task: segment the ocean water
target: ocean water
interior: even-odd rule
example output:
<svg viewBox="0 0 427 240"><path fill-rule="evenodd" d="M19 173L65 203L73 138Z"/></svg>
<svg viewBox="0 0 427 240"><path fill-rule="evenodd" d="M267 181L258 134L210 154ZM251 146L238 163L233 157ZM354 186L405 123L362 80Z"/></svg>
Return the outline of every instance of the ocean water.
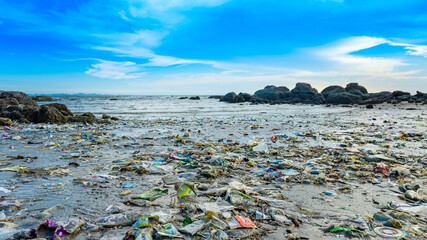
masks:
<svg viewBox="0 0 427 240"><path fill-rule="evenodd" d="M298 104L294 105L285 104L283 105L270 105L266 104L254 105L247 103L233 104L221 102L217 99L209 99L208 96L200 96L201 100L179 99L182 96L63 96L54 98L56 102L64 104L73 112L78 114L87 112L91 112L98 116L103 114L107 114L125 119L157 119L187 117L205 117L253 116L260 114L275 115L312 113L336 113L350 110L349 109L338 107L327 107L323 105L315 106Z"/></svg>

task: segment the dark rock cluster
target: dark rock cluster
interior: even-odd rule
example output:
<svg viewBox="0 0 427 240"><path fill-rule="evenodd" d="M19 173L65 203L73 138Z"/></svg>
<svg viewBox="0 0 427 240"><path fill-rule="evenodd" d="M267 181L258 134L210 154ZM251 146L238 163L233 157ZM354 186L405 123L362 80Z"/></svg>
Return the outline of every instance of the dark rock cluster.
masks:
<svg viewBox="0 0 427 240"><path fill-rule="evenodd" d="M52 97L48 96L36 96L32 97L32 99L38 102L50 101L54 101Z"/></svg>
<svg viewBox="0 0 427 240"><path fill-rule="evenodd" d="M10 125L13 120L23 123L49 123L62 124L70 122L97 123L109 123L109 119L97 119L93 113L87 113L80 115L75 115L68 109L66 105L57 103L52 103L39 106L37 101L52 101L52 98L45 96L42 98L37 97L33 98L22 92L14 91L0 91L0 125Z"/></svg>
<svg viewBox="0 0 427 240"><path fill-rule="evenodd" d="M391 103L396 104L405 101L427 104L427 93L417 92L414 96L407 92L399 91L390 92L388 91L384 91L377 93L368 93L367 89L357 83L348 83L345 88L341 86L335 85L330 86L322 90L320 93L308 83L297 83L294 89L290 90L284 86L277 87L272 85L268 85L263 89L257 91L252 95L245 93L236 94L235 92L228 92L225 96L219 97L220 101L231 103L250 102L256 104L262 103L267 104L290 104L295 103L318 104L329 104L333 105L344 104L344 105L359 104L370 105L384 103Z"/></svg>

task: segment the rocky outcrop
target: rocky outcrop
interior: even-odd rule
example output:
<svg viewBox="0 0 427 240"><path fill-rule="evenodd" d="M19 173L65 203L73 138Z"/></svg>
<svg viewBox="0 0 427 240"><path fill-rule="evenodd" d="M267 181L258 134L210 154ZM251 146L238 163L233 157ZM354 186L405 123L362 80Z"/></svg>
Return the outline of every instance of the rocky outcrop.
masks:
<svg viewBox="0 0 427 240"><path fill-rule="evenodd" d="M234 92L230 92L226 94L220 101L222 101L230 103L236 103L237 94Z"/></svg>
<svg viewBox="0 0 427 240"><path fill-rule="evenodd" d="M194 96L189 98L191 100L200 100L200 97L198 96Z"/></svg>
<svg viewBox="0 0 427 240"><path fill-rule="evenodd" d="M353 90L357 90L361 92L363 94L367 94L368 92L366 88L362 86L361 86L357 83L350 83L346 85L345 89L348 93L349 92Z"/></svg>
<svg viewBox="0 0 427 240"><path fill-rule="evenodd" d="M111 122L107 119L97 119L95 115L92 113L88 112L80 115L76 115L71 117L68 117L68 121L71 122L80 122L90 124L96 123L101 124L108 124ZM117 118L113 117L112 116L111 120L115 120Z"/></svg>
<svg viewBox="0 0 427 240"><path fill-rule="evenodd" d="M242 93L236 95L233 91L220 98L223 101L231 103L236 103L246 101L252 102L254 104L270 104L293 103L320 104L340 104L344 105L361 104L370 104L389 103L396 104L403 101L422 103L427 104L427 93L423 93L418 91L416 95L411 96L409 92L397 91L391 92L385 91L377 93L368 93L367 89L357 83L348 83L345 88L341 86L335 85L327 87L320 93L309 84L300 82L296 84L295 88L290 91L288 88L283 86L277 87L273 85L268 85L263 89L256 91L250 99L246 98L250 94L240 97Z"/></svg>
<svg viewBox="0 0 427 240"><path fill-rule="evenodd" d="M244 93L240 92L237 96L237 101L240 102L245 102L250 100L252 96L248 93Z"/></svg>
<svg viewBox="0 0 427 240"><path fill-rule="evenodd" d="M52 103L48 104L42 105L42 107L44 106L53 107L60 111L64 116L73 116L73 114L68 108L65 104L55 103Z"/></svg>
<svg viewBox="0 0 427 240"><path fill-rule="evenodd" d="M392 100L392 93L387 91L382 91L384 92L374 93L370 93L368 96L368 100L367 98L364 102L364 104L378 104L390 101Z"/></svg>
<svg viewBox="0 0 427 240"><path fill-rule="evenodd" d="M263 89L259 90L255 92L253 97L256 99L265 99L270 101L274 101L288 98L290 94L289 92L290 92L288 88L287 87L281 86L277 87L273 85L268 85L270 86L267 86Z"/></svg>
<svg viewBox="0 0 427 240"><path fill-rule="evenodd" d="M5 108L1 109L0 114L1 117L4 117L9 118L13 120L17 120L21 122L36 122L36 119L38 115L38 112L40 108L39 106L29 105L25 105L19 104L21 105L12 105L8 106Z"/></svg>
<svg viewBox="0 0 427 240"><path fill-rule="evenodd" d="M27 123L31 122L36 123L47 123L62 124L68 122L76 122L99 123L109 123L109 120L99 120L91 113L86 113L76 118L73 118L73 113L68 109L66 105L57 103L52 103L39 106L35 100L23 92L11 91L0 91L0 118L13 120L15 121Z"/></svg>
<svg viewBox="0 0 427 240"><path fill-rule="evenodd" d="M209 96L208 99L217 99L221 100L223 97L224 96L218 95L211 95L213 96Z"/></svg>
<svg viewBox="0 0 427 240"><path fill-rule="evenodd" d="M14 91L0 91L0 100L8 101L13 102L18 104L11 104L9 105L16 105L21 104L26 105L30 105L37 106L37 102L32 99L31 97L26 94L22 92Z"/></svg>
<svg viewBox="0 0 427 240"><path fill-rule="evenodd" d="M408 92L401 91L397 90L399 91L394 91L392 94L393 98L399 97L401 96L405 96L409 95L410 97L410 93Z"/></svg>
<svg viewBox="0 0 427 240"><path fill-rule="evenodd" d="M343 92L345 93L330 93L326 99L326 103L329 104L359 104L363 102L363 98L359 95L352 94L347 92Z"/></svg>
<svg viewBox="0 0 427 240"><path fill-rule="evenodd" d="M317 104L315 105L322 104L326 103L326 99L324 95L322 94L318 94L313 98L312 103L313 104Z"/></svg>
<svg viewBox="0 0 427 240"><path fill-rule="evenodd" d="M36 96L32 97L32 99L38 102L49 101L53 101L53 98L49 96Z"/></svg>
<svg viewBox="0 0 427 240"><path fill-rule="evenodd" d="M12 124L12 120L8 118L6 118L0 117L0 126L10 126Z"/></svg>
<svg viewBox="0 0 427 240"><path fill-rule="evenodd" d="M336 85L333 85L328 87L323 90L322 90L321 94L323 94L325 98L326 97L330 94L337 94L346 93L346 89L340 86Z"/></svg>
<svg viewBox="0 0 427 240"><path fill-rule="evenodd" d="M301 82L296 84L295 88L291 90L290 95L290 101L296 103L300 102L303 103L311 103L318 93L318 91L314 88L312 88L310 84L306 83L301 83Z"/></svg>
<svg viewBox="0 0 427 240"><path fill-rule="evenodd" d="M414 98L416 102L427 101L427 93L422 93L424 92L417 91L415 95L414 94Z"/></svg>
<svg viewBox="0 0 427 240"><path fill-rule="evenodd" d="M242 93L241 91L238 95L234 92L230 92L225 95L225 96L220 99L220 101L222 101L230 103L236 103L249 101L251 99L251 95L247 93Z"/></svg>
<svg viewBox="0 0 427 240"><path fill-rule="evenodd" d="M16 99L12 98L13 99L9 99L3 98L5 99L0 99L0 108L4 108L8 106L15 105L19 105L19 103Z"/></svg>
<svg viewBox="0 0 427 240"><path fill-rule="evenodd" d="M65 116L57 109L55 107L47 106L42 106L39 111L38 114L38 116L36 122L39 123L46 123L59 124L63 124L67 122L67 120Z"/></svg>

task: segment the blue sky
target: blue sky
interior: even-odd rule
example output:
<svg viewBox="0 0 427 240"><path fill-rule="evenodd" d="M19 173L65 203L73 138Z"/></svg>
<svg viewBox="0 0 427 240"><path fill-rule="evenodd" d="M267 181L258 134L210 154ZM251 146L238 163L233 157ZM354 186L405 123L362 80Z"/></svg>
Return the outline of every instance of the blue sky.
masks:
<svg viewBox="0 0 427 240"><path fill-rule="evenodd" d="M0 0L0 89L23 91L29 93L80 93L131 94L224 94L230 91L242 91L251 93L267 85L283 85L293 89L296 82L308 82L319 90L330 85L344 85L350 82L358 82L373 92L383 90L427 91L427 0L371 0L170 0Z"/></svg>

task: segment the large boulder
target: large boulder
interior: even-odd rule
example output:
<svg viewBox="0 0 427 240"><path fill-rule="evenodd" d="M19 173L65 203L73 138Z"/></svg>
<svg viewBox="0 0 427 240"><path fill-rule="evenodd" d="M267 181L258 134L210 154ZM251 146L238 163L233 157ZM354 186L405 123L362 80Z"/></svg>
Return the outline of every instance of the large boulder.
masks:
<svg viewBox="0 0 427 240"><path fill-rule="evenodd" d="M363 98L361 96L349 93L345 92L347 93L341 93L337 94L337 93L330 93L326 99L326 103L329 104L359 104L363 102Z"/></svg>
<svg viewBox="0 0 427 240"><path fill-rule="evenodd" d="M36 96L32 97L32 99L38 102L49 101L53 101L53 98L49 96Z"/></svg>
<svg viewBox="0 0 427 240"><path fill-rule="evenodd" d="M406 92L398 90L396 92L395 90L392 94L393 99L394 98L407 95L411 95L410 94L409 92Z"/></svg>
<svg viewBox="0 0 427 240"><path fill-rule="evenodd" d="M26 94L22 92L14 91L0 91L0 99L12 101L13 101L14 98L18 103L19 104L30 105L37 106L37 102L32 99L31 97ZM16 105L15 103L14 105Z"/></svg>
<svg viewBox="0 0 427 240"><path fill-rule="evenodd" d="M9 99L3 98L5 99L0 99L0 109L13 105L19 105L19 102L14 98Z"/></svg>
<svg viewBox="0 0 427 240"><path fill-rule="evenodd" d="M0 126L10 126L12 124L12 120L8 118L0 117Z"/></svg>
<svg viewBox="0 0 427 240"><path fill-rule="evenodd" d="M222 101L230 103L236 103L237 94L234 92L230 92L226 94L221 100Z"/></svg>
<svg viewBox="0 0 427 240"><path fill-rule="evenodd" d="M251 97L249 101L254 104L265 104L270 103L270 100L264 99L265 98L260 98L254 95L254 96Z"/></svg>
<svg viewBox="0 0 427 240"><path fill-rule="evenodd" d="M39 111L38 114L38 116L36 122L39 123L45 123L62 124L67 122L67 120L65 116L57 109L55 107L47 106L42 106Z"/></svg>
<svg viewBox="0 0 427 240"><path fill-rule="evenodd" d="M236 102L246 102L250 100L251 96L249 93L243 93L241 92L237 95Z"/></svg>
<svg viewBox="0 0 427 240"><path fill-rule="evenodd" d="M317 93L317 91L314 87L313 89L309 83L298 82L300 83L296 83L296 85L294 89L293 88L291 92L294 91L313 91Z"/></svg>
<svg viewBox="0 0 427 240"><path fill-rule="evenodd" d="M224 96L216 95L211 95L213 96L209 96L208 99L217 99L221 100L223 97Z"/></svg>
<svg viewBox="0 0 427 240"><path fill-rule="evenodd" d="M8 118L13 120L17 120L22 118L23 117L19 111L10 109L9 110L5 110L1 112L0 113L0 117ZM8 109L10 107L9 105Z"/></svg>
<svg viewBox="0 0 427 240"><path fill-rule="evenodd" d="M96 117L93 113L89 112L85 112L87 113L83 113L81 116L87 117L92 119L96 119Z"/></svg>
<svg viewBox="0 0 427 240"><path fill-rule="evenodd" d="M417 91L415 95L413 96L419 99L427 100L427 93L422 93L424 92Z"/></svg>
<svg viewBox="0 0 427 240"><path fill-rule="evenodd" d="M399 101L408 101L410 100L412 96L410 94L408 95L403 95L395 97L394 98Z"/></svg>
<svg viewBox="0 0 427 240"><path fill-rule="evenodd" d="M326 101L326 99L324 95L322 94L318 94L313 98L312 103L315 104L324 104Z"/></svg>
<svg viewBox="0 0 427 240"><path fill-rule="evenodd" d="M324 90L323 89L321 93L326 97L330 94L332 93L337 94L344 93L346 92L345 88L342 87L337 85L327 86Z"/></svg>
<svg viewBox="0 0 427 240"><path fill-rule="evenodd" d="M359 89L352 89L347 92L350 93L356 95L362 96L366 94L362 93Z"/></svg>
<svg viewBox="0 0 427 240"><path fill-rule="evenodd" d="M39 106L29 105L9 105L0 112L0 116L9 118L13 120L18 120L25 119L29 121L30 122L36 122L37 116L38 116Z"/></svg>
<svg viewBox="0 0 427 240"><path fill-rule="evenodd" d="M40 107L39 106L27 105L25 107L24 105L22 109L20 112L22 116L30 122L36 122L38 115Z"/></svg>
<svg viewBox="0 0 427 240"><path fill-rule="evenodd" d="M368 99L363 103L368 104L378 104L386 102L391 101L391 100L393 96L391 92L387 91L382 91L384 92L374 93L370 93Z"/></svg>
<svg viewBox="0 0 427 240"><path fill-rule="evenodd" d="M362 86L361 86L357 83L350 83L346 85L345 89L348 93L349 92L352 90L358 90L364 94L367 94L368 92L366 88Z"/></svg>
<svg viewBox="0 0 427 240"><path fill-rule="evenodd" d="M68 121L73 122L79 122L91 124L95 123L102 124L108 124L111 122L107 119L97 119L95 115L92 113L89 112L79 115L68 117ZM114 120L113 117L112 120Z"/></svg>
<svg viewBox="0 0 427 240"><path fill-rule="evenodd" d="M57 109L59 111L65 116L73 116L73 114L68 108L66 105L58 103L49 103L51 104L46 104L41 106L53 107Z"/></svg>
<svg viewBox="0 0 427 240"><path fill-rule="evenodd" d="M31 97L26 94L22 92L14 91L0 91L0 117L3 117L22 122L35 122L38 114L39 107L37 103Z"/></svg>
<svg viewBox="0 0 427 240"><path fill-rule="evenodd" d="M312 88L310 84L306 83L301 83L301 82L296 84L295 88L291 90L290 94L291 102L300 102L311 103L313 99L317 96L318 92L315 88Z"/></svg>
<svg viewBox="0 0 427 240"><path fill-rule="evenodd" d="M288 98L290 94L289 95L289 90L287 87L283 86L275 87L277 86L272 85L268 85L263 89L259 90L254 93L254 97L271 101L273 101Z"/></svg>

